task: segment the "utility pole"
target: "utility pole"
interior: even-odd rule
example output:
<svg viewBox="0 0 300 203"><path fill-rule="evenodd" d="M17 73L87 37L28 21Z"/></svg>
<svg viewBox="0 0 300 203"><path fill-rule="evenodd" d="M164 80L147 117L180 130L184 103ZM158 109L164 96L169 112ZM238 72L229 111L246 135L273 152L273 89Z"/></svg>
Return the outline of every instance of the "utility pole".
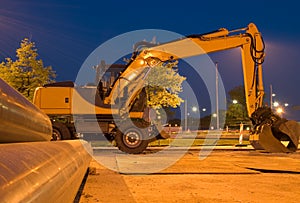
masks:
<svg viewBox="0 0 300 203"><path fill-rule="evenodd" d="M188 119L187 121L188 117L187 113L188 115L187 106L188 108L187 103L187 99L185 100L184 109L185 121L184 126L185 124L185 129L184 127L185 131L187 131Z"/></svg>
<svg viewBox="0 0 300 203"><path fill-rule="evenodd" d="M272 99L273 95L272 85L270 85L270 107L272 111L273 105L273 97Z"/></svg>
<svg viewBox="0 0 300 203"><path fill-rule="evenodd" d="M219 98L218 100L219 93L218 86L219 86L218 82L219 84L218 77L218 62L215 63L216 69L216 129L218 130L220 129L219 122Z"/></svg>

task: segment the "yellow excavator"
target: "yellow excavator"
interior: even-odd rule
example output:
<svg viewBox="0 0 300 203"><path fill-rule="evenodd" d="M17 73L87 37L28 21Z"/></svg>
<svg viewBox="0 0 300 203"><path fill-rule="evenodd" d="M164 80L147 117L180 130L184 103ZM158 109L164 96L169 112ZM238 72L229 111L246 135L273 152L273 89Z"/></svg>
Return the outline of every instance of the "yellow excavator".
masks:
<svg viewBox="0 0 300 203"><path fill-rule="evenodd" d="M135 49L129 62L115 79L109 88L104 89L102 81L98 80L98 87L94 89L95 95L99 94L98 98L99 102L93 107L85 102L82 96L82 89L74 87L74 85L67 85L51 84L37 89L35 94L34 103L42 109L52 120L54 131L63 138L66 133L68 138L77 131L76 123L87 123L88 117L92 114L96 115L96 120L103 133L111 141L115 141L120 150L129 153L140 153L145 150L149 142L158 137L149 132L149 124L143 118L143 113L145 109L145 104L137 104L140 99L145 97L143 90L144 83L151 68L159 64L194 56L236 48L240 48L241 52L246 100L248 114L252 121L253 125L253 129L249 138L252 145L255 149L270 152L296 152L299 142L300 126L296 121L286 120L273 113L271 109L263 105L264 90L263 83L263 73L262 66L265 56L265 45L262 37L255 24L250 23L247 27L230 31L224 28L209 33L192 35L162 44L155 44L144 42L140 42L135 45ZM58 107L58 97L61 97L61 105L64 105L65 111ZM55 102L50 99L48 98L55 98ZM90 108L84 108L86 104ZM63 120L63 122L58 123L59 120ZM76 104L71 102L76 100Z"/></svg>

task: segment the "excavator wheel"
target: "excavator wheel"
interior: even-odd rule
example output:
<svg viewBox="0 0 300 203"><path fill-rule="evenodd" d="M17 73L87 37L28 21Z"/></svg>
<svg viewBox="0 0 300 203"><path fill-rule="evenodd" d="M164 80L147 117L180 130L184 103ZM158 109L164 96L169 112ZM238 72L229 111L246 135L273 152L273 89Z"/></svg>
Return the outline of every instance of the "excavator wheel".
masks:
<svg viewBox="0 0 300 203"><path fill-rule="evenodd" d="M51 141L62 140L67 140L71 139L71 134L69 130L63 123L57 122L52 122L52 129L53 127L52 137Z"/></svg>
<svg viewBox="0 0 300 203"><path fill-rule="evenodd" d="M115 139L117 146L120 150L126 153L133 154L139 154L143 152L147 147L150 141L148 138L149 135L148 126L141 122L122 122L124 123L120 126L118 128Z"/></svg>
<svg viewBox="0 0 300 203"><path fill-rule="evenodd" d="M272 113L270 109L265 108L263 109L259 109L257 113L251 117L256 121L260 120L259 121L259 125L256 125L256 129L255 129L254 133L250 134L249 140L253 147L257 150L262 150L267 152L276 153L281 153L279 152L288 153L297 151L299 143L300 125L296 121L283 119L276 115Z"/></svg>

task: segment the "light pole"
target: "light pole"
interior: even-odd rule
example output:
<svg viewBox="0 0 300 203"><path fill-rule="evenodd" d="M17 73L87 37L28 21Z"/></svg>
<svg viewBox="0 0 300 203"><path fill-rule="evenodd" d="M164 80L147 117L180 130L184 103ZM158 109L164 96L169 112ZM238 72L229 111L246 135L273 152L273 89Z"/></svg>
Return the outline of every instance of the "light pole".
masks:
<svg viewBox="0 0 300 203"><path fill-rule="evenodd" d="M185 131L187 131L187 113L188 115L187 108L187 98L185 101L184 111L185 119L185 124L184 122L185 127Z"/></svg>
<svg viewBox="0 0 300 203"><path fill-rule="evenodd" d="M272 85L270 85L270 106L272 111L273 102L272 99L273 94L272 96L273 93L272 90Z"/></svg>
<svg viewBox="0 0 300 203"><path fill-rule="evenodd" d="M216 129L218 130L220 129L219 122L219 104L218 93L219 95L218 86L219 86L218 83L218 62L215 63L216 69Z"/></svg>
<svg viewBox="0 0 300 203"><path fill-rule="evenodd" d="M201 110L202 112L206 112L206 108L202 108ZM201 119L200 109L199 112L199 118Z"/></svg>
<svg viewBox="0 0 300 203"><path fill-rule="evenodd" d="M189 112L187 100L186 98L185 103L184 109L185 119L185 124L184 122L185 128L184 126L185 131L188 131L189 127L193 127L194 122L192 116L189 122L189 118L188 118L190 114ZM199 107L195 106L192 106L190 110L194 113L198 112L199 110L199 122L201 118L201 110L197 108ZM205 112L206 110L206 108L203 108L202 111ZM190 121L190 125L189 123Z"/></svg>
<svg viewBox="0 0 300 203"><path fill-rule="evenodd" d="M194 119L195 119L192 115L191 119L190 123L191 121L190 128L194 129L195 125L194 127ZM193 113L196 113L198 110L199 109L195 106L191 106L193 107L191 109ZM200 114L200 109L199 112Z"/></svg>
<svg viewBox="0 0 300 203"><path fill-rule="evenodd" d="M272 111L273 107L273 97L275 97L275 93L273 93L273 89L271 84L270 86L270 107Z"/></svg>

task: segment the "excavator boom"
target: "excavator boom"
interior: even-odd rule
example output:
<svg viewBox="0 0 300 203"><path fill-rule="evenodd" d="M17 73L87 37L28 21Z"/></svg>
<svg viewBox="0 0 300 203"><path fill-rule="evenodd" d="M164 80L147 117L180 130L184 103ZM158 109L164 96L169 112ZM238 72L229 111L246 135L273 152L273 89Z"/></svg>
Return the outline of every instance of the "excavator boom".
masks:
<svg viewBox="0 0 300 203"><path fill-rule="evenodd" d="M236 48L240 48L241 52L246 100L248 114L252 121L254 126L254 130L250 136L250 140L254 148L271 152L292 152L297 150L299 140L300 126L294 121L288 121L279 117L268 108L263 106L263 100L264 92L262 63L263 65L265 54L265 45L262 37L255 24L251 23L247 26L248 27L229 31L223 27L217 31L205 34L192 35L173 41L157 45L152 45L141 50L135 50L131 60L122 74L119 79L119 85L113 87L111 93L105 100L110 103L120 94L120 89L126 89L128 96L126 101L122 103L121 109L130 109L132 102L136 96L141 90L143 86L143 82L151 68L160 63L205 54ZM286 146L281 142L282 140L289 141L289 144Z"/></svg>

